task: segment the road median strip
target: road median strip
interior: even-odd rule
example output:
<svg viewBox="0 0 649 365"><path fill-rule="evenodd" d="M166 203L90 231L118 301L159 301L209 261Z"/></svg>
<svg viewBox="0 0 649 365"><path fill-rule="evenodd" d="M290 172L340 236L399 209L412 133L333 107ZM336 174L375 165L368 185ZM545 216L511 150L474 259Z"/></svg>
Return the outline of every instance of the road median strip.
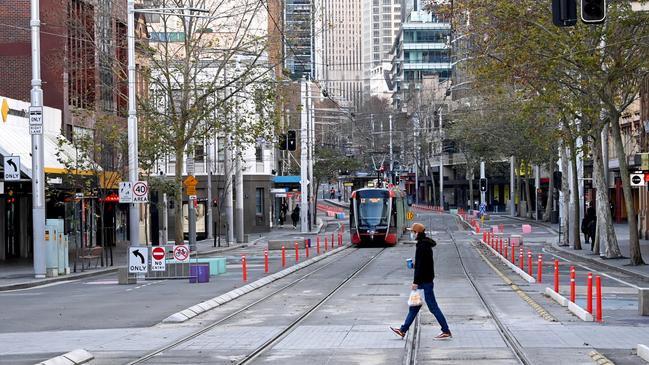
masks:
<svg viewBox="0 0 649 365"><path fill-rule="evenodd" d="M201 314L231 301L254 290L286 276L300 269L313 264L350 247L351 246L343 246L319 256L310 259L302 263L295 265L271 275L257 280L254 282L228 292L216 297L197 304L182 311L173 314L164 319L161 323L182 323Z"/></svg>
<svg viewBox="0 0 649 365"><path fill-rule="evenodd" d="M83 349L78 349L67 353L44 361L36 364L37 365L77 365L86 363L94 359L93 355L87 351Z"/></svg>

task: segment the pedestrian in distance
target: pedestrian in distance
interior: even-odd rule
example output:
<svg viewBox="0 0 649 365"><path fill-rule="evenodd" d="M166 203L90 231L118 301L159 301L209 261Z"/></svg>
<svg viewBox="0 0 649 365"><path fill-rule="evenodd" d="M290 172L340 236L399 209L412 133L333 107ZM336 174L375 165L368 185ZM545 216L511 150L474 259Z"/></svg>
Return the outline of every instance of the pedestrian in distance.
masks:
<svg viewBox="0 0 649 365"><path fill-rule="evenodd" d="M423 289L425 301L429 309L434 316L441 327L441 333L433 338L436 340L444 340L451 339L452 335L444 316L436 301L434 293L434 264L432 248L436 246L436 242L425 235L425 226L420 223L413 223L410 230L416 234L416 248L414 266L414 278L412 286L412 290ZM410 306L407 316L403 325L399 328L389 327L393 332L403 339L422 306L418 306Z"/></svg>
<svg viewBox="0 0 649 365"><path fill-rule="evenodd" d="M298 222L300 219L300 208L297 204L291 214L291 218L293 223L293 226L296 227Z"/></svg>
<svg viewBox="0 0 649 365"><path fill-rule="evenodd" d="M582 220L581 225L581 230L585 237L585 244L591 244L591 252L593 249L595 241L596 225L597 219L596 212L595 208L591 206L587 208L585 216Z"/></svg>

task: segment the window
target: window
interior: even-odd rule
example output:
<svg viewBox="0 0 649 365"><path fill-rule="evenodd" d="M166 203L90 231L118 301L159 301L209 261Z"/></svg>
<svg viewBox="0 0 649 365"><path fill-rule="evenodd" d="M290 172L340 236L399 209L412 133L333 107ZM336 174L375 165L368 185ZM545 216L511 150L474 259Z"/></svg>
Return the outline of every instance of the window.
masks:
<svg viewBox="0 0 649 365"><path fill-rule="evenodd" d="M263 154L263 145L259 143L256 145L255 152L256 162L262 162L264 161Z"/></svg>
<svg viewBox="0 0 649 365"><path fill-rule="evenodd" d="M264 188L256 188L255 198L256 206L256 216L263 216L264 208Z"/></svg>
<svg viewBox="0 0 649 365"><path fill-rule="evenodd" d="M203 162L205 159L205 146L201 143L199 143L194 145L194 160L197 162Z"/></svg>
<svg viewBox="0 0 649 365"><path fill-rule="evenodd" d="M225 142L225 138L223 137L218 137L217 140L217 145L218 149L217 156L217 161L219 162L223 162L225 159L224 154Z"/></svg>

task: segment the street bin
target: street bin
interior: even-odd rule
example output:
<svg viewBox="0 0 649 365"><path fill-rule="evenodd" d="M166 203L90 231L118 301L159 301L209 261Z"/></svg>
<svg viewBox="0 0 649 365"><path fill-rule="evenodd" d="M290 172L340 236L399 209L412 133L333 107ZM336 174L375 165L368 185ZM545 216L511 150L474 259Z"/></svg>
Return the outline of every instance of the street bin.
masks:
<svg viewBox="0 0 649 365"><path fill-rule="evenodd" d="M57 234L53 227L47 225L45 228L46 260L46 277L55 277L59 275L59 265L58 261L59 257L58 252L58 239Z"/></svg>
<svg viewBox="0 0 649 365"><path fill-rule="evenodd" d="M209 282L209 263L200 263L198 264L190 264L189 281L191 283L200 283Z"/></svg>

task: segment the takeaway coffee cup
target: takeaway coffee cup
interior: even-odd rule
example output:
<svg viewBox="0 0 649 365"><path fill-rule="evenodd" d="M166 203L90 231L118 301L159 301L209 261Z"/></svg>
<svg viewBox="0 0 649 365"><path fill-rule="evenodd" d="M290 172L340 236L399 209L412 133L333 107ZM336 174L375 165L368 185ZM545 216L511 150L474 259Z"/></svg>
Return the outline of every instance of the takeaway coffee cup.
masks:
<svg viewBox="0 0 649 365"><path fill-rule="evenodd" d="M414 259L410 258L406 260L407 264L407 266L409 269L413 269L414 268L413 261L413 260Z"/></svg>

